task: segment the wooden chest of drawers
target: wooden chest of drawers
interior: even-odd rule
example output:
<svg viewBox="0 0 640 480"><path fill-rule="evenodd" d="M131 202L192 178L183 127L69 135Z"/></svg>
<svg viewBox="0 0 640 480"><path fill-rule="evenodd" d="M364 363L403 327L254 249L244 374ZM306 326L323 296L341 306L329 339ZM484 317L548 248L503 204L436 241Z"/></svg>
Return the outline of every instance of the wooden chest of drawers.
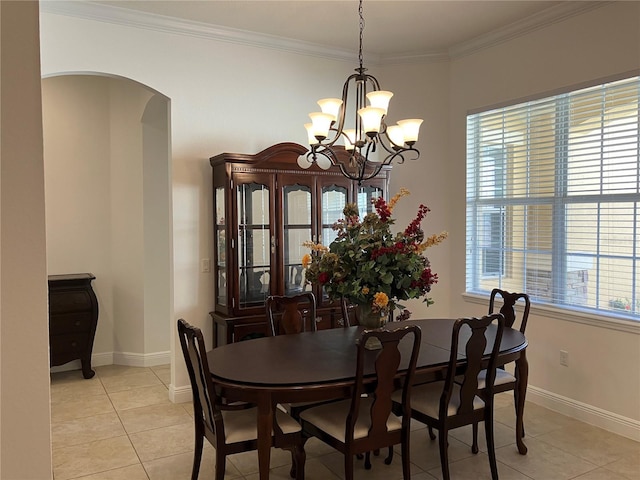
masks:
<svg viewBox="0 0 640 480"><path fill-rule="evenodd" d="M98 317L98 303L90 282L96 278L90 273L77 273L79 274L53 275L48 276L49 294L49 325L50 347L50 366L56 366L61 365L80 358L84 378L92 378L95 373L91 368L91 358Z"/></svg>

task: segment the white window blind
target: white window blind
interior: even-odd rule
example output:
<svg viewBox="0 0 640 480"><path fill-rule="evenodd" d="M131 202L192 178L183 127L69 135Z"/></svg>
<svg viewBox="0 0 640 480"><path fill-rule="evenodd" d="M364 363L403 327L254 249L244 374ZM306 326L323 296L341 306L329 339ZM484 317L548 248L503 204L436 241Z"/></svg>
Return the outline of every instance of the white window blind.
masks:
<svg viewBox="0 0 640 480"><path fill-rule="evenodd" d="M574 309L613 312L640 321L640 227L639 116L640 76L467 116L467 147L466 288L468 292L483 293L495 288L528 293L533 301Z"/></svg>

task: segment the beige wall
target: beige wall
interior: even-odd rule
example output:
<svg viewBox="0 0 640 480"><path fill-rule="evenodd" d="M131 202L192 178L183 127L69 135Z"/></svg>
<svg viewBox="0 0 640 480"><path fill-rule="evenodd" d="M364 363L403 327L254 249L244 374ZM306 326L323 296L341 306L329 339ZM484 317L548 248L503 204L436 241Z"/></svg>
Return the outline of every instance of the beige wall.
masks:
<svg viewBox="0 0 640 480"><path fill-rule="evenodd" d="M616 2L597 8L586 13L451 62L450 157L450 180L452 185L465 185L465 119L468 111L542 93L640 68L640 2ZM640 440L640 380L636 366L640 364L640 338L638 329L614 329L592 325L581 316L555 315L534 308L526 330L529 342L530 382L529 398L595 423L604 423L603 412L609 414L607 427ZM465 197L463 188L452 189L447 196L452 207L450 272L452 288L452 313L471 314L478 312L478 303L460 300L465 287L464 245L465 241ZM559 350L569 351L569 367L559 366Z"/></svg>
<svg viewBox="0 0 640 480"><path fill-rule="evenodd" d="M423 64L385 66L378 78L384 87L396 92L392 100L389 114L390 124L402 118L424 118L417 147L422 152L418 160L407 160L393 169L390 182L390 195L396 194L402 186L410 190L411 195L400 200L394 212L397 230L404 229L414 218L421 203L427 205L431 210L423 221L422 226L426 236L448 230L450 222L450 206L446 193L449 164L448 159L449 77L449 63L445 61ZM449 316L451 297L451 277L448 270L451 242L447 240L440 245L430 248L425 252L431 263L431 269L439 275L438 283L433 287L430 295L436 302L428 308L420 299L406 302L415 318L440 318ZM392 84L393 88L386 86Z"/></svg>
<svg viewBox="0 0 640 480"><path fill-rule="evenodd" d="M111 209L110 150L109 79L102 77L69 76L43 79L42 87L45 163L45 177L47 256L47 274L60 274L82 272L92 272L96 277L93 286L99 301L99 323L94 344L94 353L113 352L113 315L110 258L110 216Z"/></svg>
<svg viewBox="0 0 640 480"><path fill-rule="evenodd" d="M38 21L38 4L34 2L4 2L0 3L0 122L2 127L0 141L0 444L0 479L40 480L52 478L51 469L47 292L45 239L44 187Z"/></svg>

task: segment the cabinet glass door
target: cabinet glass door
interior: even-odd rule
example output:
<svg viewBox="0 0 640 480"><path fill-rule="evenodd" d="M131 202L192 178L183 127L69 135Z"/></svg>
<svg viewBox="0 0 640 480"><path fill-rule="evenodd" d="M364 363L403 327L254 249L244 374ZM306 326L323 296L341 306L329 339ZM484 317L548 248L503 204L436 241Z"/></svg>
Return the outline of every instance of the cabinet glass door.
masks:
<svg viewBox="0 0 640 480"><path fill-rule="evenodd" d="M302 256L308 252L308 248L303 246L303 243L312 239L312 199L311 186L296 184L294 185L284 185L283 190L283 255L284 295L292 295L312 288L308 285L305 286L302 262Z"/></svg>
<svg viewBox="0 0 640 480"><path fill-rule="evenodd" d="M368 213L375 211L372 201L372 199L383 197L384 195L383 188L371 185L360 185L357 190L357 202L359 213L360 218L363 219L366 215Z"/></svg>
<svg viewBox="0 0 640 480"><path fill-rule="evenodd" d="M269 294L270 276L271 243L270 224L270 192L267 185L256 183L238 184L237 190L238 236L237 255L239 271L239 308L253 307L262 305Z"/></svg>
<svg viewBox="0 0 640 480"><path fill-rule="evenodd" d="M227 306L227 275L226 252L226 233L225 204L225 187L217 187L215 190L215 207L216 211L215 216L214 232L215 238L215 257L216 267L215 289L217 297L216 303L223 306Z"/></svg>
<svg viewBox="0 0 640 480"><path fill-rule="evenodd" d="M348 189L344 186L332 184L332 185L323 186L321 192L321 235L319 242L328 247L334 241L337 236L337 232L333 230L332 226L335 222L344 217L343 212L345 206L347 202L348 194Z"/></svg>
<svg viewBox="0 0 640 480"><path fill-rule="evenodd" d="M320 236L318 241L328 248L337 237L337 232L332 228L334 223L340 219L344 218L343 210L348 200L348 188L344 185L329 184L322 185L321 189ZM328 302L328 296L322 287L321 298L321 303L324 304Z"/></svg>

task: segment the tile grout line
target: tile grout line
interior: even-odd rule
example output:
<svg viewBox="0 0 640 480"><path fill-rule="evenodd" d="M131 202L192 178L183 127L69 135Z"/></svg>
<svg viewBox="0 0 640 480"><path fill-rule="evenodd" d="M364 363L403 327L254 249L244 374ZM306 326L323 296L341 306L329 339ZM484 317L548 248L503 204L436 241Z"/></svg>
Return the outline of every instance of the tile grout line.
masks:
<svg viewBox="0 0 640 480"><path fill-rule="evenodd" d="M114 404L110 394L102 381L102 377L98 376L98 377L105 391L114 411L116 414L126 436L128 441L136 455L136 457L148 480L149 476L145 468L143 463L141 460L138 452L130 437L130 435L123 422L119 411ZM122 466L117 468L123 468ZM116 470L115 468L110 470Z"/></svg>

